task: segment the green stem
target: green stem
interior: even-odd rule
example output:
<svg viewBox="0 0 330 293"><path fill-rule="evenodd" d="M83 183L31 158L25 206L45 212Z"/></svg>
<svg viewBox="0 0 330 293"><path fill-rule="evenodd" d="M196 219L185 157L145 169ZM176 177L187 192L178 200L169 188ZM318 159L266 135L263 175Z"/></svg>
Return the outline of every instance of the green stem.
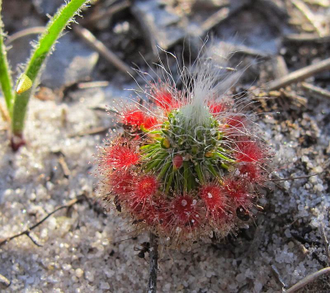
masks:
<svg viewBox="0 0 330 293"><path fill-rule="evenodd" d="M230 167L226 164L222 162L221 165L222 168L228 170L229 168Z"/></svg>
<svg viewBox="0 0 330 293"><path fill-rule="evenodd" d="M209 164L207 166L209 171L213 176L218 177L219 177L219 173L216 171L211 162L209 162Z"/></svg>
<svg viewBox="0 0 330 293"><path fill-rule="evenodd" d="M144 152L146 153L142 156L142 160L145 160L159 155L160 154L161 154L162 149L158 148L154 149L147 150L150 152Z"/></svg>
<svg viewBox="0 0 330 293"><path fill-rule="evenodd" d="M32 89L36 86L35 84L40 70L46 58L51 51L53 46L66 26L72 19L78 11L80 7L89 0L72 0L66 5L61 7L54 16L52 20L48 24L44 34L42 34L37 47L33 53L27 65L24 73L32 82L33 86L29 89L21 93L15 93L15 96L13 110L12 128L14 135L21 135L23 130L28 101L32 93Z"/></svg>
<svg viewBox="0 0 330 293"><path fill-rule="evenodd" d="M228 162L235 163L236 161L218 152L217 152L213 154L217 155L216 156Z"/></svg>
<svg viewBox="0 0 330 293"><path fill-rule="evenodd" d="M183 176L184 174L183 178L184 176L184 191L187 192L188 192L188 181L189 177L188 179L189 173L189 163L186 161L184 161L183 164L184 169L183 174L184 172Z"/></svg>
<svg viewBox="0 0 330 293"><path fill-rule="evenodd" d="M163 166L163 167L158 175L158 180L161 180L164 175L165 175L172 163L173 162L169 159L170 160L167 160Z"/></svg>
<svg viewBox="0 0 330 293"><path fill-rule="evenodd" d="M170 187L171 187L174 176L175 171L173 169L170 174L166 185L165 194L168 194Z"/></svg>
<svg viewBox="0 0 330 293"><path fill-rule="evenodd" d="M141 146L140 149L141 151L146 152L150 151L151 149L160 148L160 144L149 144L147 145Z"/></svg>
<svg viewBox="0 0 330 293"><path fill-rule="evenodd" d="M2 0L0 0L0 80L1 86L6 103L7 108L9 112L10 116L12 116L12 109L14 98L14 96L12 90L12 81L10 73L10 69L8 64L7 57L6 49L4 44L3 35L4 35L3 28L3 24L1 15L2 9Z"/></svg>
<svg viewBox="0 0 330 293"><path fill-rule="evenodd" d="M155 169L157 170L162 163L163 163L165 159L168 155L168 153L160 153L149 161L146 165L146 172L148 172L153 169Z"/></svg>
<svg viewBox="0 0 330 293"><path fill-rule="evenodd" d="M199 164L197 163L195 166L195 170L197 174L198 179L201 185L202 184L204 183L204 177Z"/></svg>
<svg viewBox="0 0 330 293"><path fill-rule="evenodd" d="M162 134L162 131L160 130L156 130L150 131L142 127L141 126L141 130L144 132L145 132L149 134Z"/></svg>
<svg viewBox="0 0 330 293"><path fill-rule="evenodd" d="M191 171L191 169L188 169L189 174L188 177L188 192L189 192L195 188L196 184L195 176L194 175Z"/></svg>

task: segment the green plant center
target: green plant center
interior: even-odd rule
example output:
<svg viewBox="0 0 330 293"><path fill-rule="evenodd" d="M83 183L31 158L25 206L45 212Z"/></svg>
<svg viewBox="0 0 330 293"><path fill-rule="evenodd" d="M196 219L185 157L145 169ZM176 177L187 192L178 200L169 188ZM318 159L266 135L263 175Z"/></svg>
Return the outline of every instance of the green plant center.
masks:
<svg viewBox="0 0 330 293"><path fill-rule="evenodd" d="M152 142L141 147L143 155L144 168L149 172L154 172L162 183L163 190L167 194L172 194L188 192L203 184L208 178L216 176L221 182L221 176L228 168L230 163L236 162L230 158L230 150L226 149L222 133L219 129L219 125L206 106L187 105L178 110L174 110L168 116L168 120L161 125L160 129L154 130L149 132Z"/></svg>

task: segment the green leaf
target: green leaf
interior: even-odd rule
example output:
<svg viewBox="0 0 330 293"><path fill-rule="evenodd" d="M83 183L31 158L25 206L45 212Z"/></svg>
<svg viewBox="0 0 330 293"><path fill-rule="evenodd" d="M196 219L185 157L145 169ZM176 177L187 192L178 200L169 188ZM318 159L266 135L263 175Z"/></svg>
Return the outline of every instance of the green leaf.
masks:
<svg viewBox="0 0 330 293"><path fill-rule="evenodd" d="M63 30L78 12L81 7L90 0L72 0L65 5L61 7L49 22L44 33L42 34L36 47L27 65L23 76L22 87L17 88L20 90L15 93L12 118L12 128L14 135L22 135L27 108L27 105L35 87L38 75L46 58L50 53L55 43L60 36ZM17 84L21 84L19 80ZM29 80L31 81L31 86L29 81Z"/></svg>
<svg viewBox="0 0 330 293"><path fill-rule="evenodd" d="M3 29L3 25L1 13L2 11L2 0L0 0L0 74L0 81L1 87L5 100L7 108L11 117L12 113L12 108L14 100L14 96L12 90L12 80L8 63L7 56L6 48L5 47L3 38L4 34Z"/></svg>

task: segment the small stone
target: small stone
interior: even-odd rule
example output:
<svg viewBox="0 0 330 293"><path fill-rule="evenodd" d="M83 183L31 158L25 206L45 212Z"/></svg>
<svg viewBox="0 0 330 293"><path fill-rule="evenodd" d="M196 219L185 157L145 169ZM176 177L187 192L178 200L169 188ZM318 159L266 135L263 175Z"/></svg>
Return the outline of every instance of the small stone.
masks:
<svg viewBox="0 0 330 293"><path fill-rule="evenodd" d="M244 282L246 278L245 274L241 273L236 276L236 280L240 283Z"/></svg>
<svg viewBox="0 0 330 293"><path fill-rule="evenodd" d="M32 201L34 201L36 198L36 194L33 192L31 192L28 196L28 198Z"/></svg>
<svg viewBox="0 0 330 293"><path fill-rule="evenodd" d="M83 275L84 271L81 269L79 268L75 270L75 275L79 278L81 278Z"/></svg>
<svg viewBox="0 0 330 293"><path fill-rule="evenodd" d="M26 283L29 284L33 284L35 282L35 278L34 277L30 277L26 279Z"/></svg>
<svg viewBox="0 0 330 293"><path fill-rule="evenodd" d="M91 282L95 281L94 280L94 273L90 271L87 271L85 274L87 280Z"/></svg>
<svg viewBox="0 0 330 293"><path fill-rule="evenodd" d="M105 290L106 290L110 289L110 286L108 282L101 282L100 285L100 289Z"/></svg>
<svg viewBox="0 0 330 293"><path fill-rule="evenodd" d="M309 162L309 158L308 157L304 155L304 156L301 157L301 161L306 163Z"/></svg>
<svg viewBox="0 0 330 293"><path fill-rule="evenodd" d="M294 247L294 244L291 240L288 244L288 248L291 249L295 248Z"/></svg>
<svg viewBox="0 0 330 293"><path fill-rule="evenodd" d="M318 173L319 173L323 172L323 168L320 166L316 166L313 170L313 172Z"/></svg>
<svg viewBox="0 0 330 293"><path fill-rule="evenodd" d="M291 238L291 233L289 229L286 229L284 233L287 238Z"/></svg>
<svg viewBox="0 0 330 293"><path fill-rule="evenodd" d="M71 269L71 265L69 264L65 264L63 265L62 266L63 270L68 271Z"/></svg>
<svg viewBox="0 0 330 293"><path fill-rule="evenodd" d="M262 283L258 282L256 282L254 286L254 292L261 292L261 291L263 287Z"/></svg>
<svg viewBox="0 0 330 293"><path fill-rule="evenodd" d="M0 289L5 289L9 287L11 283L12 282L7 279L7 278L0 274Z"/></svg>
<svg viewBox="0 0 330 293"><path fill-rule="evenodd" d="M324 188L322 184L318 184L314 187L315 191L317 191L322 192Z"/></svg>
<svg viewBox="0 0 330 293"><path fill-rule="evenodd" d="M44 228L45 229L42 229L40 234L40 238L47 238L48 236L48 229Z"/></svg>

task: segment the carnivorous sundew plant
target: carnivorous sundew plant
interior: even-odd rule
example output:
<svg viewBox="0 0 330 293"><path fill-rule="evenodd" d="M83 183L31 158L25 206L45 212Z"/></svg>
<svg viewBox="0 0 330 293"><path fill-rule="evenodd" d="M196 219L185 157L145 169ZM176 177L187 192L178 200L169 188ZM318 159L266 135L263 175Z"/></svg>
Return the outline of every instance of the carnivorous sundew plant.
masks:
<svg viewBox="0 0 330 293"><path fill-rule="evenodd" d="M99 170L102 176L101 187L104 201L113 203L117 209L130 218L133 224L150 231L161 237L170 245L176 246L206 237L224 237L244 224L252 214L258 198L258 186L264 182L265 176L264 168L268 155L267 148L261 139L250 116L243 111L244 102L231 96L227 91L238 79L241 72L237 71L230 73L223 66L226 59L215 53L202 54L189 70L184 67L180 70L180 90L170 71L160 64L162 71L157 80L147 81L147 86L137 93L140 100L133 100L131 105L117 105L118 116L122 131L111 133L104 146L100 148L98 158Z"/></svg>
<svg viewBox="0 0 330 293"><path fill-rule="evenodd" d="M1 18L1 14L2 0L0 0L0 82L3 94L11 120L12 127L12 146L15 151L24 143L23 136L23 131L28 102L37 85L40 72L45 60L53 49L54 45L67 25L74 20L74 16L79 13L79 9L89 2L89 0L76 0L66 1L66 4L60 8L45 28L45 32L41 35L27 64L24 71L18 79L14 92L12 88L12 83L11 74L6 55L6 50L3 39L4 39L3 24Z"/></svg>

